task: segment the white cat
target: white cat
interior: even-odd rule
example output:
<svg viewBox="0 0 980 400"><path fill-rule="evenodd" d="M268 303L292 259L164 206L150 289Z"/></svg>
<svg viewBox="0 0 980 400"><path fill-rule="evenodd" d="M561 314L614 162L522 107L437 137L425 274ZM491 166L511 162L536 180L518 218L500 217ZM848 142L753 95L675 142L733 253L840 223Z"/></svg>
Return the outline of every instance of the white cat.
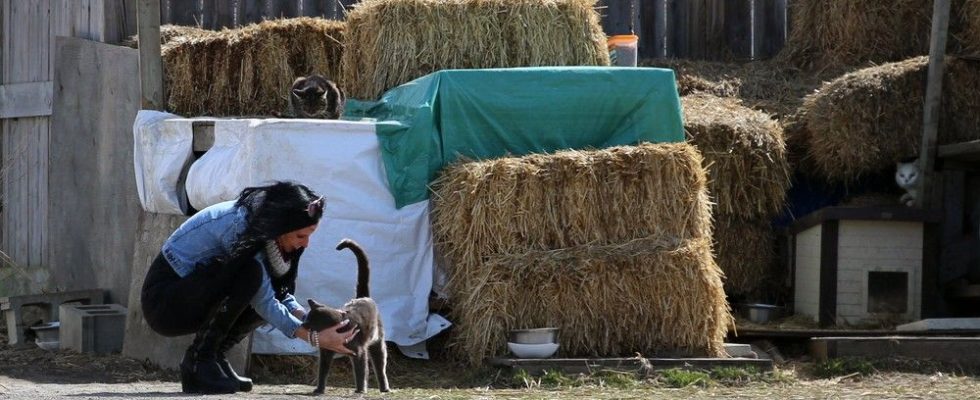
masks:
<svg viewBox="0 0 980 400"><path fill-rule="evenodd" d="M900 197L899 201L909 207L913 206L918 195L917 190L918 180L920 175L920 171L916 160L905 162L896 162L896 169L895 178L897 185L908 192Z"/></svg>

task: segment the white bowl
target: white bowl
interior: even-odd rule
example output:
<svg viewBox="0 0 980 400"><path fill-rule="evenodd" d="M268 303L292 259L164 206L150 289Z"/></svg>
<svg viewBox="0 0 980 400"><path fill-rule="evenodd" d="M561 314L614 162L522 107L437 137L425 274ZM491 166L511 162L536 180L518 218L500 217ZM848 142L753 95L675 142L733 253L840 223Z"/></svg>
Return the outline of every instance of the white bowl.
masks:
<svg viewBox="0 0 980 400"><path fill-rule="evenodd" d="M44 341L36 340L36 344L41 348L45 350L58 350L60 346L60 341Z"/></svg>
<svg viewBox="0 0 980 400"><path fill-rule="evenodd" d="M513 354L520 358L547 358L552 356L557 350L559 346L557 343L531 344L524 344L509 342L507 342L508 347Z"/></svg>
<svg viewBox="0 0 980 400"><path fill-rule="evenodd" d="M537 344L556 343L558 342L557 338L558 328L551 328L521 329L510 330L510 334L509 341L513 343L526 344Z"/></svg>

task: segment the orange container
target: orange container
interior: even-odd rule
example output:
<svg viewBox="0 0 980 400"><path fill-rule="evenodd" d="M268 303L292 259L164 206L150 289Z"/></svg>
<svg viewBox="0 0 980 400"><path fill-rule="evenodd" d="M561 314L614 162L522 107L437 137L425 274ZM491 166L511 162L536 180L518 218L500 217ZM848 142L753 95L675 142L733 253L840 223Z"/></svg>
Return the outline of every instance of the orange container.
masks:
<svg viewBox="0 0 980 400"><path fill-rule="evenodd" d="M608 50L610 55L611 65L616 66L637 67L637 59L638 35L617 35L609 37L607 41Z"/></svg>

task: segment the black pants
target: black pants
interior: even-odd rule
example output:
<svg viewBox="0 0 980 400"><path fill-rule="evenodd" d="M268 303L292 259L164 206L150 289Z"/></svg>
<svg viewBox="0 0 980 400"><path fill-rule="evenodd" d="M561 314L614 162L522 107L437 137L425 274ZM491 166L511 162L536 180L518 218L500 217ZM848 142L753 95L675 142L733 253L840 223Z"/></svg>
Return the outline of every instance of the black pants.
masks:
<svg viewBox="0 0 980 400"><path fill-rule="evenodd" d="M144 318L154 331L164 336L179 336L198 332L206 323L217 307L227 298L227 305L231 306L246 307L230 330L235 331L237 327L255 326L261 319L251 306L247 305L255 294L261 284L262 268L253 258L247 257L222 264L214 264L198 268L191 274L182 278L176 273L163 255L159 254L151 265L142 288L141 299Z"/></svg>

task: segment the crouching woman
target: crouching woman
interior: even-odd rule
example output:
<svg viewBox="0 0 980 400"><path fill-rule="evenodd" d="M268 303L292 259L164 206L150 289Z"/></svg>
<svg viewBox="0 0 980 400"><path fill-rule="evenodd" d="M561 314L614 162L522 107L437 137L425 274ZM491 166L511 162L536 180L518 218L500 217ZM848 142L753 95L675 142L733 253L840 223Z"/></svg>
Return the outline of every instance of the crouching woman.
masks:
<svg viewBox="0 0 980 400"><path fill-rule="evenodd" d="M252 390L252 380L237 375L224 354L260 325L267 322L290 338L299 338L325 349L350 354L343 345L358 331L338 332L348 322L317 332L309 332L300 325L307 312L293 297L299 260L323 213L323 198L304 185L288 182L277 182L267 186L245 188L236 200L216 204L200 211L183 223L165 242L160 253L149 268L141 294L143 314L149 326L163 336L196 335L180 365L182 390L186 393L232 393Z"/></svg>

